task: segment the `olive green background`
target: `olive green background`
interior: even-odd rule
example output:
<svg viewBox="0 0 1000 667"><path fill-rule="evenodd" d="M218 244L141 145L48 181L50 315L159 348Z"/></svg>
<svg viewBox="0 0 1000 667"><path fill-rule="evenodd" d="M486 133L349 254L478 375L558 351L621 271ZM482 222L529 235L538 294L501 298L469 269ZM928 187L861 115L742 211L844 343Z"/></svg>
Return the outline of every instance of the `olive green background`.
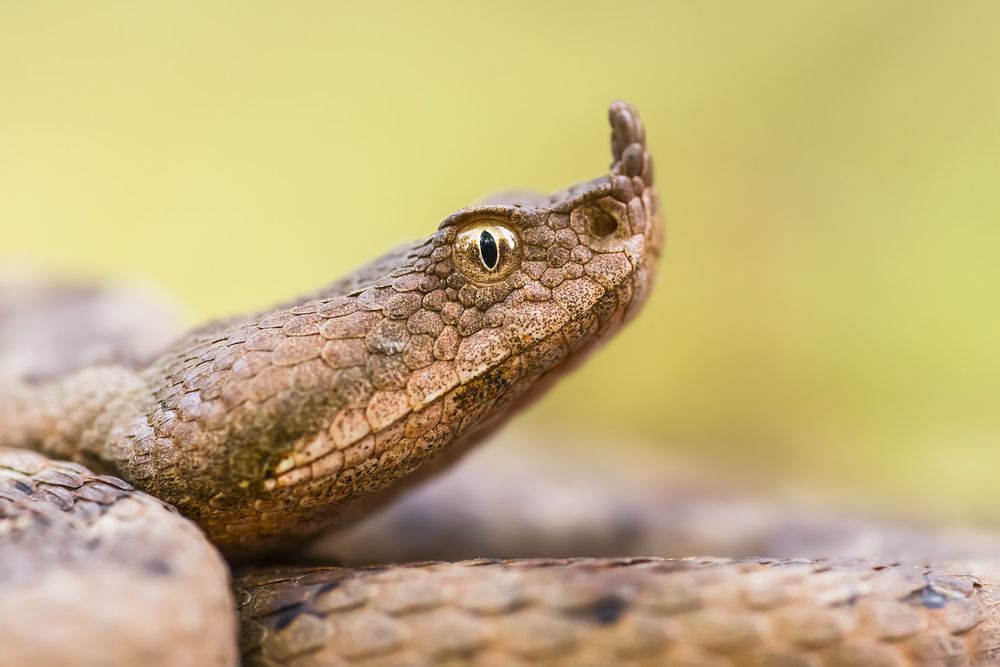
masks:
<svg viewBox="0 0 1000 667"><path fill-rule="evenodd" d="M253 308L317 287L403 239L425 235L448 213L497 188L551 189L598 175L609 163L606 105L619 96L637 104L648 126L669 230L667 249L654 297L641 318L524 419L533 428L597 434L613 449L638 441L687 453L752 477L787 476L938 511L991 514L1000 496L1000 351L1000 2L563 2L555 3L113 2L5 2L0 6L0 261L27 259L82 275L145 280L165 286L189 307L191 322Z"/></svg>

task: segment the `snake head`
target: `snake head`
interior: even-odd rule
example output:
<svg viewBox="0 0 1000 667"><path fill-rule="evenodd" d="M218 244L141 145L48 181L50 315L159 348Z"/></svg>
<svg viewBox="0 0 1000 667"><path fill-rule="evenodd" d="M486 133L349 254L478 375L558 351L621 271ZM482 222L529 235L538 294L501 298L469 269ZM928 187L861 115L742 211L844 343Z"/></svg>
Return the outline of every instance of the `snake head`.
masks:
<svg viewBox="0 0 1000 667"><path fill-rule="evenodd" d="M635 108L624 102L615 102L609 110L613 163L608 174L547 196L513 193L458 212L447 218L427 245L430 254L414 265L441 282L443 305L440 311L455 329L457 345L448 359L440 360L439 368L463 385L498 372L513 385L529 385L609 335L638 312L649 291L662 240L651 156L647 148L644 128ZM522 386L504 389L515 398Z"/></svg>
<svg viewBox="0 0 1000 667"><path fill-rule="evenodd" d="M137 417L114 430L108 457L126 477L190 515L229 553L267 548L357 516L464 451L483 432L509 414L636 313L649 292L662 235L643 125L633 107L618 101L610 107L613 163L608 173L549 196L509 197L458 211L444 220L431 238L392 252L302 302L194 334L152 366L143 377L153 391Z"/></svg>
<svg viewBox="0 0 1000 667"><path fill-rule="evenodd" d="M650 290L662 238L652 164L641 119L634 108L625 102L614 102L609 113L613 161L609 173L550 195L505 195L446 217L434 235L405 253L387 277L346 296L385 316L366 335L368 379L376 389L356 422L380 460L371 477L395 489L400 479L442 451L447 462L467 448L475 435L500 422L527 396L534 396L597 343L604 340L639 311ZM406 453L397 457L387 454L395 448Z"/></svg>

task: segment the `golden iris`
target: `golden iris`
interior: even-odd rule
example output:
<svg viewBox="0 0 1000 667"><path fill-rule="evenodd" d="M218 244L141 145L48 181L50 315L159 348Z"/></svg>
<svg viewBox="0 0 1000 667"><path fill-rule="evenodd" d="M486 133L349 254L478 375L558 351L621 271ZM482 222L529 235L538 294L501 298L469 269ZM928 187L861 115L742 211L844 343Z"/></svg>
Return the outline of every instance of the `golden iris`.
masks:
<svg viewBox="0 0 1000 667"><path fill-rule="evenodd" d="M459 231L453 246L453 258L456 265L471 281L481 283L494 282L507 276L518 265L519 241L515 232L498 220L487 219L468 224Z"/></svg>

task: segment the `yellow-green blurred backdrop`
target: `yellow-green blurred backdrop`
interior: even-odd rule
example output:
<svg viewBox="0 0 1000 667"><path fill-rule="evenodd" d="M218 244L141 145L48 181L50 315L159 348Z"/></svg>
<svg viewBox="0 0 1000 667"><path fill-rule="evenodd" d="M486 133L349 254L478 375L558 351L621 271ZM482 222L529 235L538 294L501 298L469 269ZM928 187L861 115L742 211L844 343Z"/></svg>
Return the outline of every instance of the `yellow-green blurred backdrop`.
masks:
<svg viewBox="0 0 1000 667"><path fill-rule="evenodd" d="M114 279L139 277L165 285L189 306L192 321L254 308L314 288L401 240L426 234L449 212L492 190L514 186L548 190L600 174L609 161L605 106L619 96L638 104L649 130L669 226L669 244L656 293L642 318L524 419L535 428L598 432L613 448L638 439L701 457L713 464L843 486L938 509L989 513L1000 498L1000 351L1000 2L520 2L516 3L218 2L7 2L0 7L0 260L25 259Z"/></svg>

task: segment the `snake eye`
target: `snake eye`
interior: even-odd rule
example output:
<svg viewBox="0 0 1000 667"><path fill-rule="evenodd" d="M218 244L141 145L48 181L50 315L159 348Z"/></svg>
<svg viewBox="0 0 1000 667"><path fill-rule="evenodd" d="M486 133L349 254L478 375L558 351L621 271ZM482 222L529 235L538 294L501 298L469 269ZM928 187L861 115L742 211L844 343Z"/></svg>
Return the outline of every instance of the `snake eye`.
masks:
<svg viewBox="0 0 1000 667"><path fill-rule="evenodd" d="M486 283L496 281L510 274L519 262L520 245L516 234L499 220L479 220L464 227L458 234L454 242L453 251L454 264L473 282Z"/></svg>

